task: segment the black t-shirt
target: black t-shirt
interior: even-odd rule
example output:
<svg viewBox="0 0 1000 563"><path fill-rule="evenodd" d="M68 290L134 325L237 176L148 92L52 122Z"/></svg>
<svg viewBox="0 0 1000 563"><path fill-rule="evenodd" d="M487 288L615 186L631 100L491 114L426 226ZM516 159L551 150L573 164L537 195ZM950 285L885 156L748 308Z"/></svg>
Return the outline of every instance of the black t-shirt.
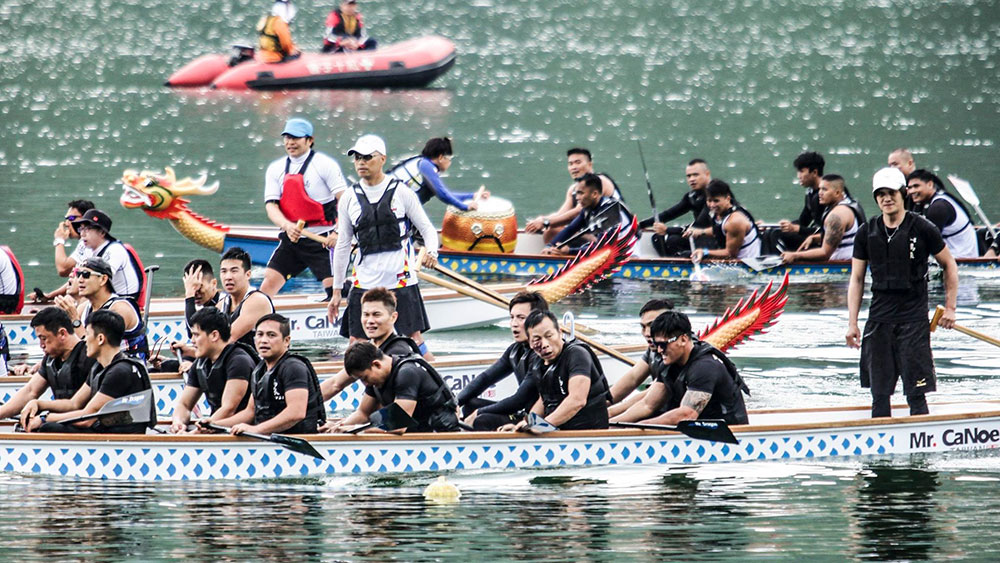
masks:
<svg viewBox="0 0 1000 563"><path fill-rule="evenodd" d="M667 367L658 379L668 387L668 399L658 412L664 412L680 407L684 395L688 390L709 393L713 396L700 414L699 419L724 419L738 412L745 419L746 409L742 391L738 390L735 380L721 360L709 352L688 361L684 366L672 365ZM700 347L708 344L699 344Z"/></svg>
<svg viewBox="0 0 1000 563"><path fill-rule="evenodd" d="M431 401L440 387L434 379L425 369L414 362L406 362L400 366L395 376L390 378L377 392L370 386L366 386L365 393L381 402L383 407L388 405L400 399L417 401L416 407L413 413L413 418L419 422L428 421L434 409L429 408ZM394 357L393 362L399 362L399 358Z"/></svg>
<svg viewBox="0 0 1000 563"><path fill-rule="evenodd" d="M872 290L872 298L869 313L869 321L898 324L927 320L928 310L928 291L926 279L915 283L909 290ZM912 225L910 229L910 260L924 262L944 249L945 244L940 232L932 223L920 216L907 213L912 217ZM859 227L854 243L853 258L869 261L869 227L873 222L869 221ZM885 228L884 219L880 216L873 221L879 228ZM890 234L896 234L890 230Z"/></svg>
<svg viewBox="0 0 1000 563"><path fill-rule="evenodd" d="M209 374L208 383L208 389L202 389L205 393L213 412L221 407L221 399L227 382L231 380L241 380L249 382L255 363L252 357L244 350L234 343L227 345L233 349L227 355L225 348L221 354L226 357L222 372L212 373L213 363L205 357L196 360L195 365L186 373L185 385L201 389L201 383L196 373L198 369L203 369ZM241 410L249 403L249 387L237 409ZM225 374L219 378L217 374Z"/></svg>
<svg viewBox="0 0 1000 563"><path fill-rule="evenodd" d="M115 362L123 355L119 353L107 368L102 368L98 363L87 380L92 392L91 399L99 392L115 399L141 392L150 388L150 384L145 367L127 361ZM126 425L106 427L97 422L93 427L93 431L111 433L145 433L146 423L137 423Z"/></svg>
<svg viewBox="0 0 1000 563"><path fill-rule="evenodd" d="M80 340L65 361L60 358L46 356L38 373L48 382L55 399L70 399L88 379L92 371L96 361L86 356L86 341Z"/></svg>
<svg viewBox="0 0 1000 563"><path fill-rule="evenodd" d="M582 346L572 346L566 345L553 365L541 365L542 375L539 379L539 392L544 405L544 416L551 414L568 395L570 377L582 375L590 377L590 392L588 396L588 404L582 408L568 421L558 426L562 429L566 430L583 429L599 429L608 427L608 412L606 400L591 400L604 385L603 376L595 365L591 354Z"/></svg>

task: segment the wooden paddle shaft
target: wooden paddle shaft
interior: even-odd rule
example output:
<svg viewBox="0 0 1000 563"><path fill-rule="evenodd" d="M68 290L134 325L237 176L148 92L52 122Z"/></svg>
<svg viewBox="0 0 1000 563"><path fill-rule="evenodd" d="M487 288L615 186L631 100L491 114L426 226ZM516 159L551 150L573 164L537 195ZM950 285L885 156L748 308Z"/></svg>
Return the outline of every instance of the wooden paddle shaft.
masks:
<svg viewBox="0 0 1000 563"><path fill-rule="evenodd" d="M988 343L998 347L1000 347L1000 340L974 330L965 327L958 324L953 325L953 329L972 337ZM945 310L940 304L936 309L930 325L930 331L934 332L941 317Z"/></svg>
<svg viewBox="0 0 1000 563"><path fill-rule="evenodd" d="M301 236L322 244L326 244L326 238L311 231L304 229L305 223L302 219L297 222L298 227L303 229L301 233Z"/></svg>

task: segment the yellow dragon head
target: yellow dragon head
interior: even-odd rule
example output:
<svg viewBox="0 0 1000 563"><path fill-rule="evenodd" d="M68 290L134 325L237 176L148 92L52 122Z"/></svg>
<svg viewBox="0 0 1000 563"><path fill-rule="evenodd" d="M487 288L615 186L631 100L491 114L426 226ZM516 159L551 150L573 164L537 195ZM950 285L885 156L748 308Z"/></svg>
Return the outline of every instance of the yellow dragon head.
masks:
<svg viewBox="0 0 1000 563"><path fill-rule="evenodd" d="M128 209L140 208L150 216L165 219L178 219L182 214L189 213L187 206L188 201L181 196L196 194L201 195L212 195L219 189L218 181L205 187L206 175L196 179L186 178L177 181L174 170L170 167L165 167L163 175L148 171L125 170L122 178L123 190L119 204Z"/></svg>

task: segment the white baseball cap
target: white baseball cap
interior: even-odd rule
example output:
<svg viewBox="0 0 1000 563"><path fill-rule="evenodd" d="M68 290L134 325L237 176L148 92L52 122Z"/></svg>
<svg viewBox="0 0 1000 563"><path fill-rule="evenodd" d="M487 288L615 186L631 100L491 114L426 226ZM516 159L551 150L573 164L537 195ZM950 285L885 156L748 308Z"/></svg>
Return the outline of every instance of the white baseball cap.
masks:
<svg viewBox="0 0 1000 563"><path fill-rule="evenodd" d="M384 156L387 154L385 142L378 136L372 134L368 134L360 137L351 149L347 151L347 156L353 156L355 153L361 155L370 155L376 152Z"/></svg>
<svg viewBox="0 0 1000 563"><path fill-rule="evenodd" d="M874 174L872 182L872 193L874 194L877 190L885 188L899 190L905 189L906 185L906 179L903 173L899 169L892 167L887 167L879 170Z"/></svg>

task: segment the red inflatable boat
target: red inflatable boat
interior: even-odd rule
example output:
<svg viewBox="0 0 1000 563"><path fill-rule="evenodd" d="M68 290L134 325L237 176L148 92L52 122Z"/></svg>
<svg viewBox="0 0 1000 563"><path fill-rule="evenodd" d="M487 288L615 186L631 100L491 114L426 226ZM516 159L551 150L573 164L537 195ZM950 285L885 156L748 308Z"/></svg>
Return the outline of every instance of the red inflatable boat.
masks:
<svg viewBox="0 0 1000 563"><path fill-rule="evenodd" d="M449 70L455 60L455 48L452 42L440 36L425 36L390 45L376 50L334 54L304 53L298 58L283 63L261 63L251 59L239 60L238 56L217 54L199 57L175 72L165 84L172 87L209 87L221 89L375 88L423 87ZM244 55L251 49L244 47Z"/></svg>

